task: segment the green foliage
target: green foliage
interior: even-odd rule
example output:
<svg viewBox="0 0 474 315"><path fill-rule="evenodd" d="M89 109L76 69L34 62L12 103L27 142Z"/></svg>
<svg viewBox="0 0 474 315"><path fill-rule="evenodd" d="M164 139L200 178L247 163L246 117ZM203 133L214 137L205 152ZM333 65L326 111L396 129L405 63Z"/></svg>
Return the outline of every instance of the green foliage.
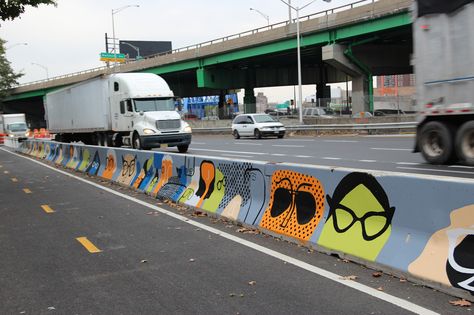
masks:
<svg viewBox="0 0 474 315"><path fill-rule="evenodd" d="M25 6L31 6L36 7L41 4L51 5L50 4L56 5L56 0L2 0L0 3L0 19L4 21L9 19L12 20L16 18L25 11Z"/></svg>
<svg viewBox="0 0 474 315"><path fill-rule="evenodd" d="M0 39L0 101L5 98L8 94L9 89L11 89L14 85L18 84L17 80L24 74L18 73L14 73L13 69L11 68L10 63L7 59L5 55L5 50L4 46L5 42L4 40Z"/></svg>

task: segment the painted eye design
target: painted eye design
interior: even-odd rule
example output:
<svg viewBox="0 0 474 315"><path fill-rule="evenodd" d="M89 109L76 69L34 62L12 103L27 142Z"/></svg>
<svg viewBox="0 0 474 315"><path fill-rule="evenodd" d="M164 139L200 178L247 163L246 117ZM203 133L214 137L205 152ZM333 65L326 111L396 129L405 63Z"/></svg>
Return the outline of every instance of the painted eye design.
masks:
<svg viewBox="0 0 474 315"><path fill-rule="evenodd" d="M309 223L316 213L316 202L312 194L308 192L298 190L302 187L307 186L312 186L311 184L303 183L298 186L296 190L280 187L275 190L273 197L273 203L270 211L271 217L277 217L287 212L286 218L280 226L285 227L294 212L296 211L296 216L298 224L303 225ZM292 184L288 178L284 178L279 182L288 181L292 187Z"/></svg>
<svg viewBox="0 0 474 315"><path fill-rule="evenodd" d="M343 233L350 229L356 222L360 222L362 226L362 235L365 240L370 241L375 239L384 233L389 227L394 212L394 208L389 208L388 211L368 211L360 219L353 210L341 204L339 204L331 214L333 216L334 228L338 233ZM331 198L328 196L328 202L331 203Z"/></svg>

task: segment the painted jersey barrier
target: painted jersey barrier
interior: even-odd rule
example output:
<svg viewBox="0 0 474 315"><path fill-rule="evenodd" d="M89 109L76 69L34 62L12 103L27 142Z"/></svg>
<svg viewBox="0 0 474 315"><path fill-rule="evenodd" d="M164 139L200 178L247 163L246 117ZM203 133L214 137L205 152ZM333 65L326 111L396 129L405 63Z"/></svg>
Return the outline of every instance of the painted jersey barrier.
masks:
<svg viewBox="0 0 474 315"><path fill-rule="evenodd" d="M229 160L180 154L66 144L37 140L30 140L22 143L18 151L75 170L126 185L153 196L196 207L276 235L280 235L328 251L352 256L387 271L395 270L405 275L429 281L428 283L457 295L474 294L474 180L462 179L426 177L384 172L364 172L335 168Z"/></svg>

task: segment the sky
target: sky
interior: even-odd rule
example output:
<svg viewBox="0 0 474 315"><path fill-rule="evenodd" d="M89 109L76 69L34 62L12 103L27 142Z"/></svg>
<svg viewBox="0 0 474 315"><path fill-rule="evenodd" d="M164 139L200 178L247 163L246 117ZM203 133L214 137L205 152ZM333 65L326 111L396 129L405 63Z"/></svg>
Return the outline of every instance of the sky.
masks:
<svg viewBox="0 0 474 315"><path fill-rule="evenodd" d="M0 21L0 38L6 40L6 55L14 71L25 73L19 82L26 83L94 68L105 65L99 59L99 54L105 51L105 32L112 36L112 9L116 9L129 5L139 5L139 7L130 7L114 14L115 26L115 34L118 39L128 40L171 41L174 49L196 44L265 26L267 21L263 14L269 17L270 24L282 22L289 19L289 8L280 0L198 0L176 0L172 1L156 0L57 0L57 6L40 5L38 8L28 7L20 17L12 21ZM280 87L276 88L256 88L254 93L263 92L271 102L281 102L293 98L294 92L293 87ZM330 3L318 0L300 11L300 17L355 2L354 0L334 0ZM303 97L314 94L315 85L303 86ZM291 0L291 5L302 7L312 0ZM296 18L294 10L291 17Z"/></svg>

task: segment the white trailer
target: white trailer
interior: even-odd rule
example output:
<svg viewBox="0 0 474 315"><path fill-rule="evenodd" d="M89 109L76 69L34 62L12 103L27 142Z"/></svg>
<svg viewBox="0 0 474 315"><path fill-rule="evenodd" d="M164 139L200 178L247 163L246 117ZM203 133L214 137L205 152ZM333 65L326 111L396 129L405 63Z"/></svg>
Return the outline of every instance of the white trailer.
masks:
<svg viewBox="0 0 474 315"><path fill-rule="evenodd" d="M191 141L191 128L186 122L182 121L179 114L175 109L175 98L167 83L158 75L146 73L119 73L97 77L47 94L44 101L47 126L50 132L56 134L55 140L62 142L81 141L87 144L114 146L129 145L137 149L148 149L164 145L171 146L177 146L179 152L186 152Z"/></svg>
<svg viewBox="0 0 474 315"><path fill-rule="evenodd" d="M0 115L0 134L3 134L8 137L22 139L26 139L28 135L29 130L27 126L24 113L20 113L16 114L4 114Z"/></svg>
<svg viewBox="0 0 474 315"><path fill-rule="evenodd" d="M460 160L463 164L474 165L474 0L447 1L443 0L417 0L415 4L413 29L414 45L414 63L416 79L416 89L419 114L415 152L421 152L426 161L435 164L445 164Z"/></svg>

